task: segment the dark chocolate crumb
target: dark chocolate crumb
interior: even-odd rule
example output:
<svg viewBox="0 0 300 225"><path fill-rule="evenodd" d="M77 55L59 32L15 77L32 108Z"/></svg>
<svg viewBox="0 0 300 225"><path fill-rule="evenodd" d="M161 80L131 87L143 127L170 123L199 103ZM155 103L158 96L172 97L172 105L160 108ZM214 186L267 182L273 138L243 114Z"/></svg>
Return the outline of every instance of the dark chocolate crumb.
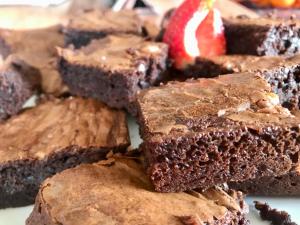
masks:
<svg viewBox="0 0 300 225"><path fill-rule="evenodd" d="M276 209L272 209L267 203L263 203L256 201L255 202L255 207L260 213L261 218L264 220L271 221L272 223L270 224L275 225L297 225L296 223L291 221L291 218L289 214L285 211L279 211Z"/></svg>

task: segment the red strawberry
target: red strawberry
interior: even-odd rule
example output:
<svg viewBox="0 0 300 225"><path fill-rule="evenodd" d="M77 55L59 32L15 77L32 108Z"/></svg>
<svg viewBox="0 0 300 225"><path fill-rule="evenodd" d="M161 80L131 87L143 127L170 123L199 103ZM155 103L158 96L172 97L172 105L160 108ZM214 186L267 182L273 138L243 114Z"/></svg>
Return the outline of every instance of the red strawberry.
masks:
<svg viewBox="0 0 300 225"><path fill-rule="evenodd" d="M170 50L170 57L174 60L176 68L181 69L185 68L188 64L193 64L196 57L200 56L207 57L225 54L226 48L226 43L223 24L221 16L218 10L213 8L212 7L213 0L185 0L181 6L175 10L166 29L163 39L165 43L169 44Z"/></svg>

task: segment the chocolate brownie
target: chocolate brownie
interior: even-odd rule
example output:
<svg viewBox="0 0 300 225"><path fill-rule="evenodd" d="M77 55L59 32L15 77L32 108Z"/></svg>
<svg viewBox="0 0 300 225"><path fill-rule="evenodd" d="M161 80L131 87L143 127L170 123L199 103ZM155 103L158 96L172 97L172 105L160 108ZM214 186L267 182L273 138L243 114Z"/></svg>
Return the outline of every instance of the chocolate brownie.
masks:
<svg viewBox="0 0 300 225"><path fill-rule="evenodd" d="M279 95L280 101L283 106L292 109L300 107L300 55L287 58L279 57L270 57L266 56L264 57L240 55L225 55L227 56L222 56L210 58L198 58L195 64L186 69L185 76L190 77L214 77L221 74L227 74L241 72L254 72L258 73L270 83L274 92Z"/></svg>
<svg viewBox="0 0 300 225"><path fill-rule="evenodd" d="M59 64L59 68L62 78L72 93L76 95L92 97L100 100L112 107L119 108L124 108L133 114L136 113L132 103L135 101L136 93L140 90L159 83L162 78L162 74L166 67L166 62L168 54L168 48L166 44L146 41L141 37L133 35L121 34L123 35L111 35L99 40L94 40L88 45L77 50L69 49L59 49L60 60Z"/></svg>
<svg viewBox="0 0 300 225"><path fill-rule="evenodd" d="M16 54L20 58L30 65L40 70L42 78L42 82L41 86L43 91L48 94L60 95L66 92L66 87L64 86L62 81L57 70L57 55L56 46L64 46L64 37L61 31L61 26L56 26L51 28L22 31L10 30L0 30L0 55L4 58L11 54Z"/></svg>
<svg viewBox="0 0 300 225"><path fill-rule="evenodd" d="M147 172L157 191L166 192L189 190L196 188L206 189L214 185L230 181L241 181L266 176L280 176L289 171L293 165L298 163L300 132L300 117L292 115L286 108L281 107L278 96L271 91L271 87L260 76L249 73L226 75L213 79L203 79L170 83L164 86L143 90L137 99L137 105L143 141L141 148L144 152L147 164Z"/></svg>
<svg viewBox="0 0 300 225"><path fill-rule="evenodd" d="M238 17L240 18L225 19L225 32L227 43L227 50L228 54L240 54L264 56L274 56L281 55L290 56L300 52L300 30L299 21L295 20L276 19L266 18L256 18Z"/></svg>
<svg viewBox="0 0 300 225"><path fill-rule="evenodd" d="M300 166L294 168L288 173L282 176L276 177L265 177L257 179L240 182L235 182L229 183L229 186L234 189L242 190L246 193L253 195L268 196L300 196Z"/></svg>
<svg viewBox="0 0 300 225"><path fill-rule="evenodd" d="M94 100L74 98L63 100L54 100L43 103L34 108L30 109L0 125L0 129L4 131L0 133L0 207L20 206L33 203L40 184L46 178L65 169L76 166L81 163L95 162L105 158L106 154L111 151L121 151L126 149L129 144L129 140L125 114L123 112L110 109L103 104Z"/></svg>
<svg viewBox="0 0 300 225"><path fill-rule="evenodd" d="M40 75L39 71L32 67L28 65L23 61L12 55L11 54L0 66L0 121L10 116L15 115L22 110L23 106L28 99L32 96L38 92L40 85Z"/></svg>
<svg viewBox="0 0 300 225"><path fill-rule="evenodd" d="M260 215L263 220L271 221L272 223L270 224L275 225L297 225L297 224L291 221L291 217L290 216L287 212L283 211L279 211L276 209L272 209L267 203L255 202L255 207L259 212L260 210Z"/></svg>
<svg viewBox="0 0 300 225"><path fill-rule="evenodd" d="M247 211L247 207L244 203L242 193L231 191L227 192L218 187L210 189L205 192L178 193L162 194L153 192L152 187L147 178L143 172L143 168L136 162L124 159L119 159L115 162L99 162L98 164L82 165L78 167L64 171L45 181L42 185L37 197L34 209L26 223L28 225L35 225L39 224L50 225L58 225L62 224L66 225L99 224L119 224L126 225L141 224L146 225L161 224L184 225L200 224L219 225L242 225L249 224L244 215ZM73 181L76 176L76 182Z"/></svg>
<svg viewBox="0 0 300 225"><path fill-rule="evenodd" d="M129 34L142 35L143 29L142 23L139 18L137 14L133 11L129 10L125 10L117 12L111 11L89 10L77 13L70 18L69 22L65 28L64 27L65 41L66 45L73 44L75 48L79 48L85 45L89 44L90 41L94 39L99 39L111 34L117 34L124 33Z"/></svg>

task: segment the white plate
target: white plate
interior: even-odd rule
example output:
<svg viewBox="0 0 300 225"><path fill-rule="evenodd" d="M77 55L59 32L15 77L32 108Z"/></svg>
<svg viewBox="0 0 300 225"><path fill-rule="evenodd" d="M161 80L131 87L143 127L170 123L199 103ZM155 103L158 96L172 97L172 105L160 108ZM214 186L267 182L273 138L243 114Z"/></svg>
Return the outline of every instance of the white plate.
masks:
<svg viewBox="0 0 300 225"><path fill-rule="evenodd" d="M291 216L293 221L300 225L300 198L270 198L254 197L250 197L246 199L250 207L250 212L248 216L252 224L257 225L267 225L271 223L267 222L263 222L261 221L257 212L253 206L253 201L258 200L263 202L267 202L273 207L278 209L287 211ZM26 219L29 215L32 209L32 206L28 206L28 207L0 210L0 225L24 225ZM132 118L129 118L129 124L130 134L132 142L132 147L137 147L141 141L138 132L138 127Z"/></svg>

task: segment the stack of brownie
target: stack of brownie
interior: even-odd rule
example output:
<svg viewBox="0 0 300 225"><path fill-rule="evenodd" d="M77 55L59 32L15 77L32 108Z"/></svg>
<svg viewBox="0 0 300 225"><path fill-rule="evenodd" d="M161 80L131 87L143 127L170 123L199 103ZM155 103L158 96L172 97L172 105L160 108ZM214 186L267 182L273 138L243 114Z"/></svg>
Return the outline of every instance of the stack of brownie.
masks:
<svg viewBox="0 0 300 225"><path fill-rule="evenodd" d="M229 55L212 58L198 58L194 65L181 72L185 78L194 78L182 82L169 80L168 46L149 37L146 28L134 11L107 11L87 10L72 16L67 24L60 31L56 30L54 39L28 50L20 46L21 41L9 41L6 31L0 32L0 53L5 60L0 71L0 127L3 131L0 135L0 207L20 206L32 203L36 197L35 208L27 221L28 225L135 224L171 224L180 225L203 224L248 225L246 214L248 210L241 190L252 193L279 195L286 194L300 194L300 175L299 166L300 144L300 86L300 58L297 54L300 50L300 28L295 21L284 22L267 19L260 22L247 18L239 18L225 21ZM124 109L138 119L143 142L140 146L140 151L126 151L130 144L126 115ZM34 108L23 110L24 103L33 95L40 92L45 94ZM57 74L68 88L55 82L56 91L47 89ZM51 72L44 69L46 64L51 66ZM57 68L52 67L53 58L57 63ZM44 56L39 66L37 58ZM19 37L28 37L23 32ZM46 31L38 31L41 36ZM248 41L247 45L240 40Z"/></svg>

